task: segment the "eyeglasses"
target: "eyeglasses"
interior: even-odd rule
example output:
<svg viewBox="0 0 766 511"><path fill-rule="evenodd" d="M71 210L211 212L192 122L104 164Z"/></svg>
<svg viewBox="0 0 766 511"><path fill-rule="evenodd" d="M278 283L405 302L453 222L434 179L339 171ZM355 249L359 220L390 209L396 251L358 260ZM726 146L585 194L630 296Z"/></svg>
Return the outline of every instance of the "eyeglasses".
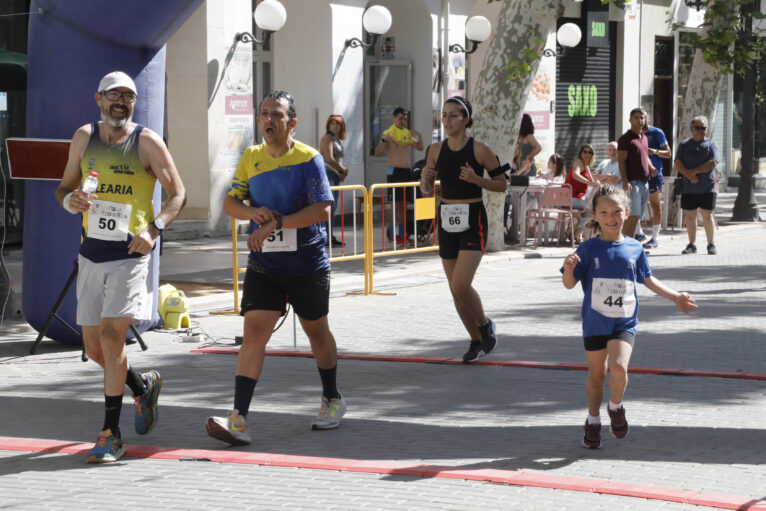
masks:
<svg viewBox="0 0 766 511"><path fill-rule="evenodd" d="M101 94L111 101L117 101L121 98L126 103L134 103L137 97L135 93L129 91L127 92L122 92L115 90L111 90L107 91L103 91Z"/></svg>
<svg viewBox="0 0 766 511"><path fill-rule="evenodd" d="M707 126L703 126L696 125L694 126L691 127L695 130L702 131L703 131L707 129Z"/></svg>
<svg viewBox="0 0 766 511"><path fill-rule="evenodd" d="M594 154L593 151L585 149L581 151L583 152L581 153L586 154Z"/></svg>

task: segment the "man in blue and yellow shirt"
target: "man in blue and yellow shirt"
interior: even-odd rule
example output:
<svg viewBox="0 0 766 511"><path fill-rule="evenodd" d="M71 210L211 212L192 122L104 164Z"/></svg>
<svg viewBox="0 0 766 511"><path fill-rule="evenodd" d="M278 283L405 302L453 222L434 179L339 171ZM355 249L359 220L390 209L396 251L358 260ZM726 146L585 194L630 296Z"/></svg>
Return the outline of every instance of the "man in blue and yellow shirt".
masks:
<svg viewBox="0 0 766 511"><path fill-rule="evenodd" d="M87 356L104 368L105 420L97 442L88 455L88 463L116 462L126 451L118 428L124 387L130 387L136 402L135 427L137 434L145 434L152 430L158 418L157 403L162 381L157 370L139 374L128 364L125 351L125 338L132 320L150 320L153 312L152 283L149 274L149 254L162 230L175 219L185 203L185 190L172 158L160 136L147 128L131 121L138 93L134 81L123 72L115 71L102 77L95 98L103 120L80 127L73 136L68 159L61 182L55 193L59 203L72 214L82 214L82 242L78 259L77 304L77 323L82 326L83 342ZM157 180L166 191L169 198L155 217L152 197ZM80 188L80 183L97 172L98 187L88 194Z"/></svg>
<svg viewBox="0 0 766 511"><path fill-rule="evenodd" d="M206 422L206 430L210 436L234 445L250 444L252 438L247 430L246 419L256 384L262 370L266 346L279 318L286 313L286 302L291 304L311 344L321 378L323 390L319 414L312 424L313 429L337 429L347 406L336 386L337 348L328 324L330 265L325 246L327 235L325 224L329 217L333 199L322 158L316 150L294 139L291 133L297 124L294 99L282 90L267 93L259 108L258 125L265 143L250 147L244 152L224 200L224 211L235 219L250 220L252 230L247 244L251 250L244 282L241 309L244 316L243 342L239 353L235 377L234 408L227 417L209 417Z"/></svg>

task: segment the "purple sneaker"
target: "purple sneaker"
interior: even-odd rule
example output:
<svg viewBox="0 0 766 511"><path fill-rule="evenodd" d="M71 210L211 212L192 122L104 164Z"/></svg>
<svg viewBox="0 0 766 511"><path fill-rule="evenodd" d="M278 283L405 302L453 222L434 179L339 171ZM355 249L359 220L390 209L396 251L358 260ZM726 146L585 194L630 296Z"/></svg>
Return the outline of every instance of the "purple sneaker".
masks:
<svg viewBox="0 0 766 511"><path fill-rule="evenodd" d="M611 420L610 433L616 438L620 439L626 437L629 431L629 426L625 418L625 410L623 406L620 406L620 408L616 410L607 409Z"/></svg>
<svg viewBox="0 0 766 511"><path fill-rule="evenodd" d="M584 428L585 435L582 443L584 447L591 449L597 449L601 448L601 424L591 424L586 421Z"/></svg>

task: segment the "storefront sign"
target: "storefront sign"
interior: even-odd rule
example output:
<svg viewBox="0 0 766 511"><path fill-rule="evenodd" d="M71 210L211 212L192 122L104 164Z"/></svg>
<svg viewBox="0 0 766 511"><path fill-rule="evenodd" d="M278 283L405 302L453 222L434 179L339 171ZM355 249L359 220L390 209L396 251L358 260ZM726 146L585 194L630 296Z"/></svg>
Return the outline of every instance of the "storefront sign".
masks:
<svg viewBox="0 0 766 511"><path fill-rule="evenodd" d="M569 101L568 110L569 117L595 117L598 112L598 107L597 102L598 98L597 85L577 85L571 84L568 89L568 97Z"/></svg>
<svg viewBox="0 0 766 511"><path fill-rule="evenodd" d="M602 11L588 11L587 16L587 23L586 27L587 33L587 46L592 47L609 48L608 31L609 14L607 9Z"/></svg>

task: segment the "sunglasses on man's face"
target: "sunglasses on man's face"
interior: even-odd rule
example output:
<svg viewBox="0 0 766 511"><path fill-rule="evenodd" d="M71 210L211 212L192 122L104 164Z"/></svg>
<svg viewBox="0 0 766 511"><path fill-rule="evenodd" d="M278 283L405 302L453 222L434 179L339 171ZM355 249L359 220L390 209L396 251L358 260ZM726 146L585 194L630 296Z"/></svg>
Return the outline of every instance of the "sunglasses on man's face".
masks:
<svg viewBox="0 0 766 511"><path fill-rule="evenodd" d="M707 129L707 126L702 126L697 125L693 126L693 128L694 130L703 131Z"/></svg>
<svg viewBox="0 0 766 511"><path fill-rule="evenodd" d="M134 103L137 97L135 93L128 91L122 92L115 90L110 90L108 91L103 91L102 94L104 96L112 102L116 102L122 98L123 102L128 103Z"/></svg>

